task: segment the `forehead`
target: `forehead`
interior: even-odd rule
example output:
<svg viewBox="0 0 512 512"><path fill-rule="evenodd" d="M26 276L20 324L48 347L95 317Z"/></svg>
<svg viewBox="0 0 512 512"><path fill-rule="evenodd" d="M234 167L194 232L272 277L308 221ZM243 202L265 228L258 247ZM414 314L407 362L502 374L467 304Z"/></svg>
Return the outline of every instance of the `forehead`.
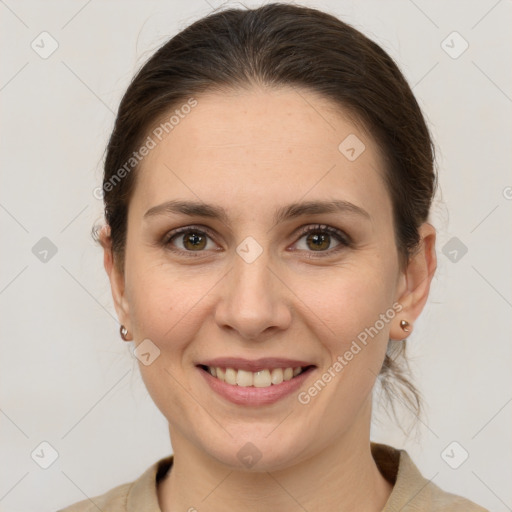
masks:
<svg viewBox="0 0 512 512"><path fill-rule="evenodd" d="M130 208L146 209L175 197L194 199L227 206L237 215L244 211L256 213L259 207L266 208L300 200L331 199L343 199L357 204L374 215L381 215L383 210L391 208L383 177L384 170L377 146L370 136L358 126L336 105L312 92L293 88L269 89L254 88L247 90L235 90L197 95L195 107L180 110L181 115L173 117L172 129L159 140L152 131L150 135L156 144L142 162L138 170L137 183ZM165 123L177 109L179 105L163 118Z"/></svg>

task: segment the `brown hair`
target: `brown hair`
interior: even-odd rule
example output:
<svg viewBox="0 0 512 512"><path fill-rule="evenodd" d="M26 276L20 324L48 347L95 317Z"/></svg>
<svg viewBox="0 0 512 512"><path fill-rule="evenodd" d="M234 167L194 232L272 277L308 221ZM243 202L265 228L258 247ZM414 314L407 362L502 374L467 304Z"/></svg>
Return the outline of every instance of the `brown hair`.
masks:
<svg viewBox="0 0 512 512"><path fill-rule="evenodd" d="M385 179L392 203L396 243L403 267L419 243L418 227L427 220L437 183L434 165L434 147L421 110L408 84L395 63L383 49L354 28L331 15L316 9L286 4L269 4L256 9L231 9L215 12L193 23L164 44L143 66L133 79L122 99L106 152L103 184L106 222L110 226L113 251L117 267L123 271L128 205L135 186L137 165L127 171L126 164L147 137L152 127L174 108L201 93L260 84L273 87L295 86L313 91L330 100L356 118L378 144L386 162ZM391 342L380 375L381 385L395 412L392 397L394 384L409 407L419 416L421 406L420 394L406 376L405 340L396 354Z"/></svg>

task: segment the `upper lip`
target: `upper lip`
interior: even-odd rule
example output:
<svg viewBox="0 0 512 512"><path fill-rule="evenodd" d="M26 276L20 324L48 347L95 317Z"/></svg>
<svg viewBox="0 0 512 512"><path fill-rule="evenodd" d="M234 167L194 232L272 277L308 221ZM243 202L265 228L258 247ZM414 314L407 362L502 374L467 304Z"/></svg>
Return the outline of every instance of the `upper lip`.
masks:
<svg viewBox="0 0 512 512"><path fill-rule="evenodd" d="M314 366L311 362L281 358L267 357L254 360L232 357L223 357L203 361L197 364L202 366L239 369L254 372L260 371L265 369L305 367L310 366Z"/></svg>

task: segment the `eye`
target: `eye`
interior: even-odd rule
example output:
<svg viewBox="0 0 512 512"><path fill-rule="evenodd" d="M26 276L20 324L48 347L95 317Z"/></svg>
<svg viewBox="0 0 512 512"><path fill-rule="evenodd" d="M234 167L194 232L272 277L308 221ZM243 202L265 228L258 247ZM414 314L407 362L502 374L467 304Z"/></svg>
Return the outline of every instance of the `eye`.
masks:
<svg viewBox="0 0 512 512"><path fill-rule="evenodd" d="M164 237L163 244L169 249L175 252L182 253L187 253L187 256L196 256L192 253L197 253L204 252L204 249L214 249L208 244L208 240L212 238L212 235L208 229L204 228L200 228L193 226L186 226L188 227L179 228L169 233ZM175 247L174 242L181 244L181 247Z"/></svg>
<svg viewBox="0 0 512 512"><path fill-rule="evenodd" d="M300 245L301 240L305 239L299 250L311 253L322 253L306 257L320 257L334 253L351 246L351 239L342 231L336 228L330 226L317 224L319 225L307 226L300 229L296 236L300 236L299 240L294 245ZM162 243L165 247L174 252L193 257L199 256L207 250L217 250L213 241L214 235L207 227L186 226L172 231L165 236ZM337 241L338 245L331 249L333 237ZM214 247L209 244L210 239Z"/></svg>
<svg viewBox="0 0 512 512"><path fill-rule="evenodd" d="M299 235L302 235L297 243L300 245L300 240L304 239L304 242L299 249L304 250L308 252L325 253L331 254L339 251L351 245L351 240L345 233L338 229L325 225L317 225L315 226L308 226L300 230ZM338 245L331 249L332 242L332 238L336 238ZM316 255L314 256L307 256L310 257L317 257ZM318 256L323 256L323 254L319 254Z"/></svg>

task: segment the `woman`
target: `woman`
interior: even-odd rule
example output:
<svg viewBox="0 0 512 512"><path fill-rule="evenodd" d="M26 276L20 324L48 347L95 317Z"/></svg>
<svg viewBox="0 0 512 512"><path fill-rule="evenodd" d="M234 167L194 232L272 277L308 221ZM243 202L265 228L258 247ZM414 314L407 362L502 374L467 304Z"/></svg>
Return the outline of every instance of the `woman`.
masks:
<svg viewBox="0 0 512 512"><path fill-rule="evenodd" d="M227 10L213 14L189 26L159 49L137 74L122 100L107 151L103 184L106 224L99 233L123 340L134 342L142 376L151 397L167 419L174 455L159 460L135 481L66 508L65 512L93 510L124 511L317 510L445 510L484 511L480 506L445 491L423 477L405 451L370 441L372 391L378 377L389 393L394 378L403 384L404 397L419 410L419 395L403 373L393 346L406 340L425 305L436 266L434 227L427 221L436 184L432 143L422 113L405 79L387 54L362 34L329 14L298 6L273 4L252 10Z"/></svg>

